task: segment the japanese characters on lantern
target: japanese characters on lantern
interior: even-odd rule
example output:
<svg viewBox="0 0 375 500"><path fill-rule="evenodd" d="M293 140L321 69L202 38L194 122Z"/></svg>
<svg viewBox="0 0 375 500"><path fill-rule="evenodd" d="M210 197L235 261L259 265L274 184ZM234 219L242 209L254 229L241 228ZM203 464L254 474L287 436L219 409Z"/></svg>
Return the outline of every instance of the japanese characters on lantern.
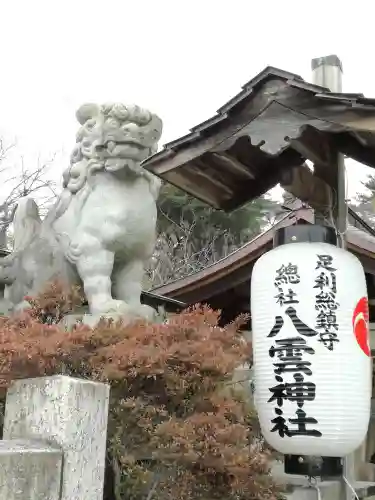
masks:
<svg viewBox="0 0 375 500"><path fill-rule="evenodd" d="M336 300L337 287L336 286L336 273L337 269L334 266L332 255L317 255L317 263L316 268L317 272L314 287L317 291L315 298L315 308L317 311L316 328L319 332L319 340L328 350L333 351L335 343L339 342L338 332L339 328L337 321L337 316L336 312L339 306Z"/></svg>
<svg viewBox="0 0 375 500"><path fill-rule="evenodd" d="M307 402L314 401L316 394L316 386L309 378L313 373L313 358L315 351L308 343L309 338L319 334L307 326L301 319L298 314L299 299L296 287L301 281L297 265L288 262L277 270L274 282L277 291L276 302L280 307L280 314L276 315L274 325L267 337L277 337L269 350L269 356L274 360L273 364L275 377L275 385L269 388L271 395L268 402L274 404L275 417L271 421L273 425L271 432L277 432L281 438L285 436L291 437L299 435L321 437L322 435L317 426L318 422L316 418L308 414L308 408L304 407ZM285 418L283 411L283 401L289 401L295 403L296 407L295 415L291 418ZM282 330L287 321L292 328L288 328L287 334Z"/></svg>

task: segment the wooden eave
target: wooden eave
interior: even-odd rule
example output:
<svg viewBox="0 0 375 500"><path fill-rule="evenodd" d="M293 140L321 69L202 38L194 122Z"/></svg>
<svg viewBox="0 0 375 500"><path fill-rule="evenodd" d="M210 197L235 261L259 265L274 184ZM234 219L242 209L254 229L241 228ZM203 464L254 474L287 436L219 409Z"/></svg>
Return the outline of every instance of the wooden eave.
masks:
<svg viewBox="0 0 375 500"><path fill-rule="evenodd" d="M175 313L180 312L187 307L187 304L185 303L170 297L164 297L152 292L148 291L142 291L141 296L141 302L157 309L161 307L168 313Z"/></svg>
<svg viewBox="0 0 375 500"><path fill-rule="evenodd" d="M201 200L218 209L231 210L263 194L280 182L286 172L295 167L301 166L309 159L327 171L326 182L330 183L332 161L337 151L371 167L375 167L375 99L367 99L361 94L335 94L325 88L304 82L300 76L274 68L268 67L253 79L244 85L240 93L221 107L215 116L192 128L189 134L165 145L162 150L149 158L143 164L144 168Z"/></svg>

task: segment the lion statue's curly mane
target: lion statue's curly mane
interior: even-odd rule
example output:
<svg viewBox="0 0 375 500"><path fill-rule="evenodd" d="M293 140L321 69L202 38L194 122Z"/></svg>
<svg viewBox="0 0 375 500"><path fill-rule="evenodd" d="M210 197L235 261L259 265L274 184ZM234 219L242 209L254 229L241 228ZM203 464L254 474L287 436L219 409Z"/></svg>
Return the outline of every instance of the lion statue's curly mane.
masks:
<svg viewBox="0 0 375 500"><path fill-rule="evenodd" d="M156 202L160 187L160 180L142 168L141 162L155 152L162 132L162 122L157 116L137 106L129 106L119 103L110 103L105 105L85 104L79 108L76 115L80 124L69 166L63 173L63 191L42 222L35 200L24 198L18 204L14 220L14 252L0 262L0 280L6 284L6 297L14 310L25 307L24 296L39 293L47 282L58 277L69 285L82 284L92 314L102 315L114 313L150 318L154 311L140 303L140 297L145 263L153 253L157 213Z"/></svg>

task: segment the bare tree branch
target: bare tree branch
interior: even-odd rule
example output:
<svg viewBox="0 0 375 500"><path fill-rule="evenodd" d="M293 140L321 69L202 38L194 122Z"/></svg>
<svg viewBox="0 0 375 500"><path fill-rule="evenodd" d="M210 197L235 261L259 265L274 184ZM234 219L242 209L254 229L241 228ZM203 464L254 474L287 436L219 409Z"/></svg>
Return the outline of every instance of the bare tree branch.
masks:
<svg viewBox="0 0 375 500"><path fill-rule="evenodd" d="M46 212L57 196L56 184L49 175L49 169L52 165L55 159L55 155L47 161L41 162L39 157L35 168L27 168L22 155L16 165L9 161L8 155L15 146L15 142L6 147L0 138L0 174L5 178L2 182L4 190L1 192L3 200L0 206L0 246L5 244L4 242L10 226L12 222L19 198L35 195L38 199L38 204L42 215Z"/></svg>
<svg viewBox="0 0 375 500"><path fill-rule="evenodd" d="M233 234L229 231L209 223L203 225L205 231L199 234L199 245L192 235L197 227L199 213L198 215L193 211L189 212L189 222L181 215L180 220L172 220L164 211L160 211L159 215L165 218L168 223L168 227L158 235L154 254L146 271L149 285L153 287L173 281L206 268L236 250L256 234L250 231L248 236L239 238L238 234ZM275 205L275 209L260 214L262 227L272 226L280 214L280 209Z"/></svg>

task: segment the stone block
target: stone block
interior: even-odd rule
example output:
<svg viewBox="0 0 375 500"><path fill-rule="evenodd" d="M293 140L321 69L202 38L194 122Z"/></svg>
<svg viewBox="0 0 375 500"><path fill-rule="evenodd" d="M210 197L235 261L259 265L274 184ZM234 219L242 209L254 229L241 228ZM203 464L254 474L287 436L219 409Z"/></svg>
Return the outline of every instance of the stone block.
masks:
<svg viewBox="0 0 375 500"><path fill-rule="evenodd" d="M57 445L49 445L42 442L22 440L0 441L0 498L8 500L60 500L60 490L62 459L63 456L62 451Z"/></svg>
<svg viewBox="0 0 375 500"><path fill-rule="evenodd" d="M4 439L36 439L58 444L64 452L62 491L61 500L102 500L103 492L109 393L109 385L60 375L56 376L15 381L8 390L4 426Z"/></svg>
<svg viewBox="0 0 375 500"><path fill-rule="evenodd" d="M77 324L82 324L91 328L95 328L102 319L109 320L116 322L121 321L125 325L129 323L129 320L122 315L113 313L107 316L101 315L89 314L84 313L80 314L66 314L60 322L60 326L62 326L65 331L71 331Z"/></svg>
<svg viewBox="0 0 375 500"><path fill-rule="evenodd" d="M314 487L305 486L295 487L293 492L286 495L286 500L344 500L346 497L346 493L340 481L324 481L318 483L319 489L319 495L317 489ZM358 499L367 499L369 500L374 492L375 483L367 482L354 482L352 486ZM355 498L354 493L351 497ZM352 493L348 489L349 494Z"/></svg>
<svg viewBox="0 0 375 500"><path fill-rule="evenodd" d="M77 324L82 324L91 328L95 328L101 320L117 322L121 321L121 322L124 327L141 319L137 314L133 313L129 309L129 313L126 315L118 313L110 313L106 315L92 314L68 314L63 317L59 324L66 331L71 331ZM160 318L155 312L155 317L153 318L153 322L164 322Z"/></svg>

